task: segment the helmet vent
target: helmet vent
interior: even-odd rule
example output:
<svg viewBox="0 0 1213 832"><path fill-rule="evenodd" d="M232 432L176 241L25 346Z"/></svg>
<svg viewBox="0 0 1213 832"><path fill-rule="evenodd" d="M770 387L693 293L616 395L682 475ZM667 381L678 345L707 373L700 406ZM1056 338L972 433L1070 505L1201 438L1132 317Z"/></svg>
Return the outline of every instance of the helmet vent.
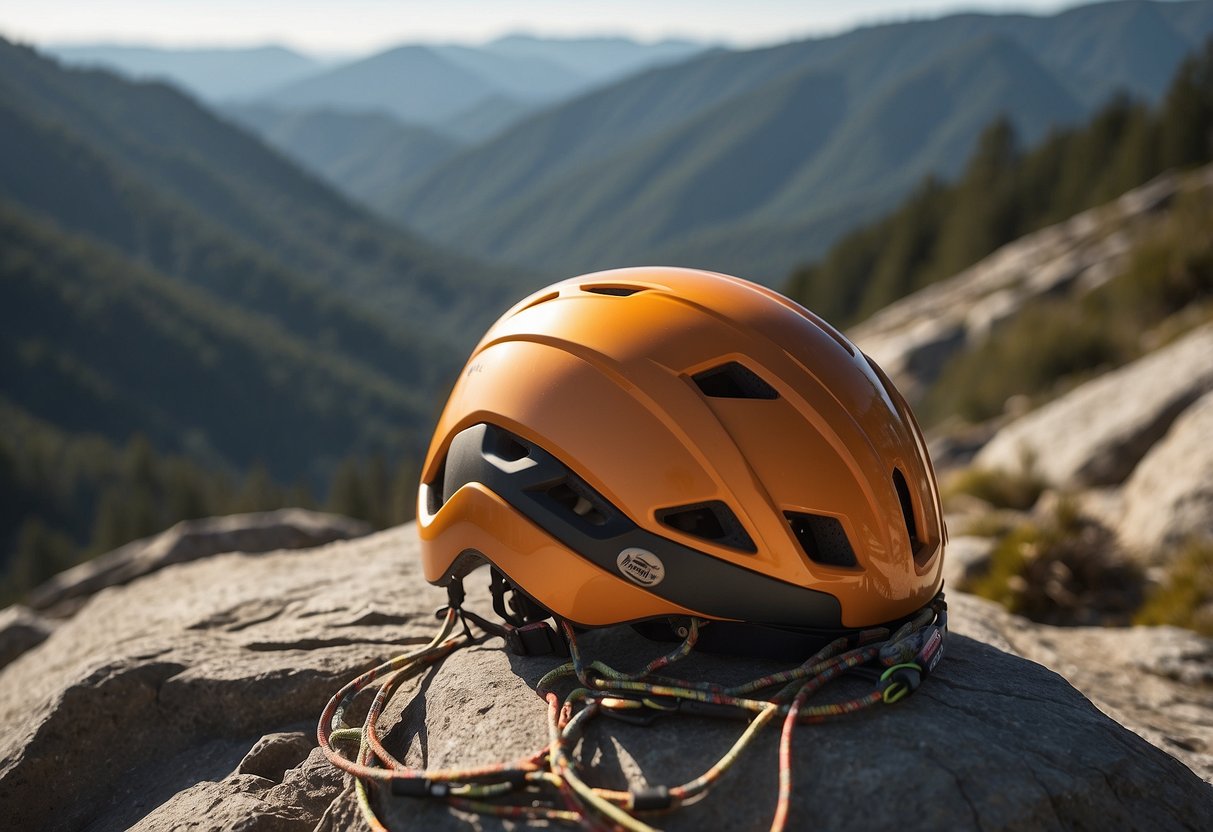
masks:
<svg viewBox="0 0 1213 832"><path fill-rule="evenodd" d="M582 291L603 295L625 297L644 291L644 287L632 286L606 285L596 285L592 286L582 286Z"/></svg>
<svg viewBox="0 0 1213 832"><path fill-rule="evenodd" d="M512 434L504 430L496 430L487 433L484 446L484 452L506 462L514 462L529 456L529 448Z"/></svg>
<svg viewBox="0 0 1213 832"><path fill-rule="evenodd" d="M825 565L843 567L855 567L857 562L852 548L840 521L833 517L794 512L785 512L793 533L805 554L814 562Z"/></svg>
<svg viewBox="0 0 1213 832"><path fill-rule="evenodd" d="M517 311L521 312L547 302L555 299L560 296L558 291L553 291L544 294L536 298Z"/></svg>
<svg viewBox="0 0 1213 832"><path fill-rule="evenodd" d="M433 516L445 503L444 485L446 462L444 457L432 481L423 484L423 490L427 512Z"/></svg>
<svg viewBox="0 0 1213 832"><path fill-rule="evenodd" d="M900 469L895 468L892 476L893 482L899 501L908 536L911 552L916 553L922 545L918 535L912 499L906 479Z"/></svg>
<svg viewBox="0 0 1213 832"><path fill-rule="evenodd" d="M574 489L567 480L553 486L546 491L547 496L564 509L571 512L592 525L601 526L607 522L607 517L599 507L584 493L580 493L582 489Z"/></svg>
<svg viewBox="0 0 1213 832"><path fill-rule="evenodd" d="M777 391L751 370L738 362L730 362L695 374L692 378L704 395L714 398L754 399L773 400L779 397Z"/></svg>
<svg viewBox="0 0 1213 832"><path fill-rule="evenodd" d="M745 529L728 506L719 500L657 510L656 515L659 522L682 533L725 546L749 552L757 552L756 547Z"/></svg>

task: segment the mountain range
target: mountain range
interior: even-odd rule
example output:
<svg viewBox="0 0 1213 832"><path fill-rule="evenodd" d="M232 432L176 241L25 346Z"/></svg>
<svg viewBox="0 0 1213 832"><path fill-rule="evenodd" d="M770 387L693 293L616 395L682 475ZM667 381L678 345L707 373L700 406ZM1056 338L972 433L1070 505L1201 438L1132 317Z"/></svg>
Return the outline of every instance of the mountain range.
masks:
<svg viewBox="0 0 1213 832"><path fill-rule="evenodd" d="M170 82L203 99L214 102L243 98L261 91L272 89L322 71L329 62L277 45L224 48L176 48L98 43L47 46L45 51L70 65L110 69L134 80L160 80Z"/></svg>
<svg viewBox="0 0 1213 832"><path fill-rule="evenodd" d="M353 452L415 453L432 417L432 395L444 388L469 346L468 329L479 330L520 291L518 276L440 250L367 214L248 134L228 124L171 87L151 82L133 83L103 71L67 69L27 48L0 41L0 193L6 241L2 273L9 297L0 341L3 393L13 405L50 424L97 432L119 443L137 431L154 438L162 450L204 449L211 462L242 468L261 460L277 478L328 477L337 458ZM231 390L210 409L191 407L190 389ZM231 422L258 424L251 434Z"/></svg>
<svg viewBox="0 0 1213 832"><path fill-rule="evenodd" d="M297 111L280 110L253 104L232 104L223 108L223 114L258 135L276 149L355 199L371 205L382 202L400 188L427 173L463 149L464 143L450 135L425 126L405 124L388 114L379 112L352 113L328 109Z"/></svg>
<svg viewBox="0 0 1213 832"><path fill-rule="evenodd" d="M724 270L783 284L791 264L809 260L831 240L879 213L927 175L955 176L987 123L1005 113L1025 143L1089 114L1117 88L1157 100L1174 65L1213 27L1213 1L1108 3L1050 17L961 15L746 51L712 49L675 63L636 70L602 43L603 74L591 89L545 104L511 128L479 141L400 121L393 114L325 109L290 112L252 102L224 111L160 81L135 81L106 70L70 68L33 50L0 39L0 428L0 493L34 498L14 471L84 470L55 449L108 442L112 464L120 467L134 435L146 436L156 451L237 476L263 465L273 479L322 489L350 456L377 456L394 470L419 452L449 384L476 337L504 307L550 279L594 267L661 260ZM560 78L588 77L574 49L520 38L504 41L523 66L562 64ZM70 528L24 504L0 517L0 547L7 547L23 520L37 516L85 542L92 513L80 508ZM516 100L503 92L471 114L488 125ZM57 478L42 477L52 498L59 499Z"/></svg>
<svg viewBox="0 0 1213 832"><path fill-rule="evenodd" d="M649 67L672 62L702 51L704 46L687 41L663 41L647 45L624 39L597 38L556 40L513 35L481 46L405 44L355 61L351 61L256 95L252 102L262 107L293 112L319 109L342 112L378 112L392 115L406 124L431 127L466 141L485 139L537 109Z"/></svg>
<svg viewBox="0 0 1213 832"><path fill-rule="evenodd" d="M317 110L332 113L387 113L408 125L428 126L464 140L485 138L533 109L652 66L680 60L705 49L704 45L679 39L644 43L622 37L546 38L517 34L476 45L404 43L369 55L344 60L322 59L279 46L219 49L178 49L100 44L50 47L50 53L71 64L112 69L134 79L166 80L213 104L255 104L260 111L275 110L291 115Z"/></svg>
<svg viewBox="0 0 1213 832"><path fill-rule="evenodd" d="M781 281L793 265L820 253L839 233L887 208L926 175L955 176L984 125L1003 114L1027 144L1056 126L1081 121L1117 91L1149 101L1158 99L1178 62L1213 31L1213 1L1158 3L1130 0L1080 7L1051 16L965 14L924 21L873 26L835 36L746 51L714 50L665 67L654 68L549 107L482 143L464 149L425 175L407 182L376 207L413 229L483 257L562 274L654 261L737 271L770 282Z"/></svg>
<svg viewBox="0 0 1213 832"><path fill-rule="evenodd" d="M646 262L669 262L735 271L776 285L851 228L889 209L925 176L954 178L986 123L1005 115L1026 147L1057 127L1079 123L1117 93L1152 103L1160 95L1178 62L1213 31L1213 1L1122 0L1075 8L1052 16L963 14L930 20L872 26L833 36L750 50L729 50L682 42L642 44L620 39L557 40L513 35L478 47L409 44L314 71L223 105L223 113L354 200L442 245L550 276Z"/></svg>

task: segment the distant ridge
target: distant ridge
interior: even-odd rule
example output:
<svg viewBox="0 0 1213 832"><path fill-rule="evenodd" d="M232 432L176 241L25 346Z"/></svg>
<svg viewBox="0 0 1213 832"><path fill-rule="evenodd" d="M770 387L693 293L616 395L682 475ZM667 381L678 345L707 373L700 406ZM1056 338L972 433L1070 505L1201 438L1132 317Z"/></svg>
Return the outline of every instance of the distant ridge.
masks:
<svg viewBox="0 0 1213 832"><path fill-rule="evenodd" d="M251 104L234 104L223 108L222 113L256 133L277 149L306 168L319 174L330 184L355 199L369 205L381 204L400 184L415 180L454 155L464 145L447 134L423 126L405 124L390 116L379 112L358 113L323 109L298 112L276 110Z"/></svg>
<svg viewBox="0 0 1213 832"><path fill-rule="evenodd" d="M409 123L439 128L451 120L462 119L463 128L456 126L456 134L468 138L487 138L490 126L504 126L503 113L522 114L642 69L688 57L703 48L693 43L668 41L650 45L623 39L555 39L513 36L479 46L405 44L322 71L258 95L256 103L278 109L301 110L320 108L354 111L382 111ZM476 108L484 106L499 114L496 122L486 121L476 126L470 117Z"/></svg>
<svg viewBox="0 0 1213 832"><path fill-rule="evenodd" d="M840 231L887 208L927 173L955 174L985 124L1002 113L1029 142L1052 127L1081 121L1118 88L1151 101L1159 97L1178 62L1213 30L1213 2L1152 3L1135 0L1080 7L1049 17L965 14L924 21L867 27L836 36L747 51L718 50L640 74L535 114L481 145L463 151L420 180L401 188L389 205L392 215L441 241L458 242L476 254L565 274L647 260L739 270L767 281L781 281L793 264L819 253ZM816 136L795 153L765 155L756 148L808 141L774 118L766 126L776 134L765 138L752 114L777 111L790 86L815 77L823 86L830 77L834 94L802 102ZM723 204L731 187L744 189L739 202Z"/></svg>
<svg viewBox="0 0 1213 832"><path fill-rule="evenodd" d="M435 248L372 217L244 132L218 119L173 88L157 83L130 83L107 72L67 70L32 50L0 41L0 197L16 253L26 240L48 293L16 305L51 331L82 315L72 329L86 339L35 347L14 320L8 330L4 395L37 418L73 431L91 425L121 443L137 430L155 439L162 452L209 446L216 461L242 468L260 460L280 479L330 475L336 460L354 452L414 453L431 417L430 395L443 391L474 337L529 282ZM227 377L248 379L226 409L172 410L177 382L156 384L154 375L118 383L125 351L138 343L165 380L181 379L221 390ZM53 357L52 366L79 368L85 374L42 372L39 386L15 386L16 373L40 355ZM11 298L23 285L19 258L7 262ZM93 308L123 310L121 322L87 313ZM197 354L168 347L166 341L194 340ZM162 319L182 321L178 331L161 333ZM225 355L218 368L205 364L207 355ZM38 251L63 250L63 258L47 258ZM283 421L259 420L261 414L279 413Z"/></svg>
<svg viewBox="0 0 1213 832"><path fill-rule="evenodd" d="M339 66L261 95L257 102L282 109L336 108L349 111L382 111L411 123L435 125L462 112L481 100L502 95L518 100L554 98L578 86L581 80L563 67L536 59L505 59L458 48L405 45ZM519 91L536 84L534 93L525 98Z"/></svg>
<svg viewBox="0 0 1213 832"><path fill-rule="evenodd" d="M163 48L132 45L99 44L95 45L50 45L44 50L70 64L111 69L134 79L160 80L166 81L205 99L213 101L251 97L322 70L325 62L282 46L270 45L247 48Z"/></svg>

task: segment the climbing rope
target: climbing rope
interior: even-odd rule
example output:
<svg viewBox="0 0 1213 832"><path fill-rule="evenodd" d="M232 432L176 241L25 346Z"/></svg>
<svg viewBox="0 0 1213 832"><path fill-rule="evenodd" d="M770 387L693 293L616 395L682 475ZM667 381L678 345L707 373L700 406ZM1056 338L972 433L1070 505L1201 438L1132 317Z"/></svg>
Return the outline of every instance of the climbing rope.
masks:
<svg viewBox="0 0 1213 832"><path fill-rule="evenodd" d="M891 635L884 627L839 637L799 666L730 687L663 676L656 673L686 657L694 649L702 622L691 618L681 645L635 672L625 673L584 657L573 626L559 622L571 659L543 676L535 688L547 707L549 743L532 755L515 761L475 768L422 770L407 767L384 748L376 725L398 686L461 648L502 632L498 625L476 637L467 623L484 621L454 604L444 610L440 630L425 647L393 658L353 679L331 698L321 715L317 730L318 745L332 764L353 776L359 808L371 830L387 832L372 805L369 784L379 783L398 795L438 798L463 811L514 819L535 819L580 825L587 829L650 832L654 828L636 815L670 811L700 798L723 776L765 726L781 716L778 799L770 830L777 832L786 826L792 790L792 741L795 726L837 718L882 703L895 703L911 693L940 660L947 623L943 593ZM592 786L583 781L573 753L588 724L599 714L642 724L675 713L750 721L731 748L700 776L680 785L621 792ZM809 706L808 699L829 682L848 672L872 677L876 686L869 693L842 701ZM349 726L344 719L357 694L378 683L378 690L359 729ZM562 699L555 688L568 683L575 685ZM337 750L340 746L355 750L351 758Z"/></svg>

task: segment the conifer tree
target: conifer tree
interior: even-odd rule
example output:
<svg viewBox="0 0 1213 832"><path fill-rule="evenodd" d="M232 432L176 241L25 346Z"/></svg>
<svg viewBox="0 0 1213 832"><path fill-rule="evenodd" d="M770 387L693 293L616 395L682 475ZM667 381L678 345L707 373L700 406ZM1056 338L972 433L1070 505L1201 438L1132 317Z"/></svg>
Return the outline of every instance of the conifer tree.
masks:
<svg viewBox="0 0 1213 832"><path fill-rule="evenodd" d="M18 538L17 547L10 562L5 580L5 585L0 595L11 600L73 565L76 559L74 545L69 537L48 527L39 516L34 516L26 519L22 525Z"/></svg>
<svg viewBox="0 0 1213 832"><path fill-rule="evenodd" d="M372 505L361 470L356 460L350 456L341 463L332 481L326 506L329 511L358 519L369 519L372 513Z"/></svg>

